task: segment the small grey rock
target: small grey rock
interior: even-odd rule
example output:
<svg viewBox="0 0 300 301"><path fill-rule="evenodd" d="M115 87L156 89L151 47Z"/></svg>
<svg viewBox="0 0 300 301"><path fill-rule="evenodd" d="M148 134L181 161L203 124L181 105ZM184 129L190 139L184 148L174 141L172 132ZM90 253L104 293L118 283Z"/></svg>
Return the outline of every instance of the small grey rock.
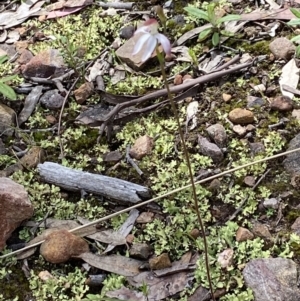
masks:
<svg viewBox="0 0 300 301"><path fill-rule="evenodd" d="M120 31L120 38L123 38L127 40L131 38L133 35L135 30L134 26L130 25L123 27Z"/></svg>
<svg viewBox="0 0 300 301"><path fill-rule="evenodd" d="M265 199L263 203L263 205L265 208L278 209L280 201L278 199L274 198L268 198L270 199Z"/></svg>
<svg viewBox="0 0 300 301"><path fill-rule="evenodd" d="M250 150L253 155L257 155L257 154L265 151L265 147L264 147L263 143L257 142L253 142L255 143L251 143L249 144Z"/></svg>
<svg viewBox="0 0 300 301"><path fill-rule="evenodd" d="M252 96L248 96L247 99L247 107L249 108L256 107L260 107L264 105L265 105L265 100L259 97Z"/></svg>
<svg viewBox="0 0 300 301"><path fill-rule="evenodd" d="M182 15L175 15L173 19L176 24L179 25L184 25L186 23L185 20L184 16Z"/></svg>
<svg viewBox="0 0 300 301"><path fill-rule="evenodd" d="M211 139L221 148L225 147L226 145L227 139L227 135L224 127L220 124L215 124L210 126L206 129Z"/></svg>
<svg viewBox="0 0 300 301"><path fill-rule="evenodd" d="M46 108L51 109L60 109L62 106L64 99L59 93L60 92L56 89L52 90L51 90L44 93L40 99L41 104L45 106Z"/></svg>
<svg viewBox="0 0 300 301"><path fill-rule="evenodd" d="M3 142L1 138L0 139L0 155L3 155L7 153L7 150L4 143Z"/></svg>
<svg viewBox="0 0 300 301"><path fill-rule="evenodd" d="M210 142L205 138L200 135L198 135L198 143L200 148L200 152L204 155L205 155L211 158L214 162L218 163L222 161L224 157L222 152L220 148L215 144Z"/></svg>
<svg viewBox="0 0 300 301"><path fill-rule="evenodd" d="M107 153L103 155L103 160L106 162L117 162L121 160L123 156L122 155L120 151L116 150L117 151L112 151Z"/></svg>
<svg viewBox="0 0 300 301"><path fill-rule="evenodd" d="M295 234L296 233L298 236L300 233L300 217L298 217L294 222L291 227L291 228Z"/></svg>
<svg viewBox="0 0 300 301"><path fill-rule="evenodd" d="M148 258L151 254L151 247L148 245L144 243L137 243L133 244L129 251L130 256L134 258L143 259L148 259Z"/></svg>
<svg viewBox="0 0 300 301"><path fill-rule="evenodd" d="M286 158L283 162L284 167L287 172L294 174L300 174L300 159L299 152L296 152L286 155ZM288 151L294 149L299 148L300 146L300 134L298 134L290 141Z"/></svg>

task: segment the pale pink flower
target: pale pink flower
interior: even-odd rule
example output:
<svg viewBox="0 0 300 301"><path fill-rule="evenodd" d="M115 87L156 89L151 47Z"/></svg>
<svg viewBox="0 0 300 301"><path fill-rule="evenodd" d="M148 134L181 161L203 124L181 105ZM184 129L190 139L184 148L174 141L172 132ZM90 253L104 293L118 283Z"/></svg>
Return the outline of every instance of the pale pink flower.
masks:
<svg viewBox="0 0 300 301"><path fill-rule="evenodd" d="M164 35L159 33L158 30L158 26L159 26L158 22L154 19L149 19L139 28L135 31L135 34L142 33L143 33L137 42L133 50L133 55L134 55L141 51L142 47L146 44L146 46L144 52L142 56L142 62L144 62L151 56L157 45L157 44L161 44L165 53L170 55L171 51L171 45L169 39Z"/></svg>

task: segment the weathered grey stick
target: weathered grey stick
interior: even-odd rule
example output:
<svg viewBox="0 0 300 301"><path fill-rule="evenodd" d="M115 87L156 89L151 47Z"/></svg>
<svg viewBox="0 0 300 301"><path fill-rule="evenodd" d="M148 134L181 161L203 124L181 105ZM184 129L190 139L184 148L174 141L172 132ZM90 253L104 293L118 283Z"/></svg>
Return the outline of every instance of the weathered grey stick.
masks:
<svg viewBox="0 0 300 301"><path fill-rule="evenodd" d="M53 162L46 162L38 165L38 170L41 177L44 181L58 186L71 191L79 191L83 190L96 195L101 195L114 200L123 202L127 202L135 204L151 197L149 189L146 187L123 180L116 178L85 172L68 168Z"/></svg>

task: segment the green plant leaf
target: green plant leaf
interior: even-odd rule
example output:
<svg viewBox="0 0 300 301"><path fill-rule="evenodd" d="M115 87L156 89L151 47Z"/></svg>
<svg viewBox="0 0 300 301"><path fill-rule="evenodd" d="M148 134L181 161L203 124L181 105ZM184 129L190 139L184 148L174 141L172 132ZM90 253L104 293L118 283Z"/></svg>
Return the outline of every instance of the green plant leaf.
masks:
<svg viewBox="0 0 300 301"><path fill-rule="evenodd" d="M214 32L214 33L212 37L212 42L213 46L217 46L219 44L220 40L219 33L218 32Z"/></svg>
<svg viewBox="0 0 300 301"><path fill-rule="evenodd" d="M300 19L294 19L290 20L288 23L287 21L287 25L293 26L296 25L300 25Z"/></svg>
<svg viewBox="0 0 300 301"><path fill-rule="evenodd" d="M201 32L200 33L198 39L199 41L203 41L204 40L209 36L212 34L213 30L212 28L208 28L206 29Z"/></svg>
<svg viewBox="0 0 300 301"><path fill-rule="evenodd" d="M207 12L204 11L195 7L185 7L184 10L186 11L191 15L197 18L202 19L203 19L209 22L209 20Z"/></svg>
<svg viewBox="0 0 300 301"><path fill-rule="evenodd" d="M220 31L221 35L223 35L229 37L236 36L236 33L231 32L226 30L222 30Z"/></svg>
<svg viewBox="0 0 300 301"><path fill-rule="evenodd" d="M217 25L228 21L237 21L241 19L241 16L239 15L229 14L231 15L227 15L217 20Z"/></svg>
<svg viewBox="0 0 300 301"><path fill-rule="evenodd" d="M289 41L296 42L298 42L296 41L300 42L299 39L300 41L300 35L298 35L294 37Z"/></svg>
<svg viewBox="0 0 300 301"><path fill-rule="evenodd" d="M296 57L299 58L300 56L300 45L296 47Z"/></svg>
<svg viewBox="0 0 300 301"><path fill-rule="evenodd" d="M0 78L0 82L2 82L3 83L14 79L18 76L15 75L11 75L13 76L9 76L2 78Z"/></svg>
<svg viewBox="0 0 300 301"><path fill-rule="evenodd" d="M216 26L217 20L216 21L215 8L215 3L210 3L207 8L208 21L214 26Z"/></svg>
<svg viewBox="0 0 300 301"><path fill-rule="evenodd" d="M4 56L0 56L0 64L1 64L5 62L8 60L8 56L6 55L2 55Z"/></svg>
<svg viewBox="0 0 300 301"><path fill-rule="evenodd" d="M298 18L300 18L300 10L294 8L290 8L290 11Z"/></svg>
<svg viewBox="0 0 300 301"><path fill-rule="evenodd" d="M1 93L6 97L11 100L16 100L17 97L16 94L12 88L5 84L1 82L0 83L0 93Z"/></svg>

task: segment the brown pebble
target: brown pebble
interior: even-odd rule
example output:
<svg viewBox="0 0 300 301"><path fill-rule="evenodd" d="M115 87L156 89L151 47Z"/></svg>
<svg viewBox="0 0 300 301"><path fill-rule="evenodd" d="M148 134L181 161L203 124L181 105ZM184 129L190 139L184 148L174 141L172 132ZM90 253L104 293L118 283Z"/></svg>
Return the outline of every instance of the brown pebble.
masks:
<svg viewBox="0 0 300 301"><path fill-rule="evenodd" d="M61 229L53 232L48 235L45 240L42 244L40 248L40 253L48 262L55 263L62 263L67 261L73 256L79 255L82 253L89 251L89 247L87 242L83 239L71 233L65 229Z"/></svg>
<svg viewBox="0 0 300 301"><path fill-rule="evenodd" d="M150 269L153 270L158 270L170 267L172 266L172 264L167 253L164 253L159 256L151 258L149 260Z"/></svg>
<svg viewBox="0 0 300 301"><path fill-rule="evenodd" d="M193 78L190 74L186 74L185 76L184 74L183 81L184 83L185 81L193 79Z"/></svg>
<svg viewBox="0 0 300 301"><path fill-rule="evenodd" d="M174 85L178 85L182 84L183 80L182 75L180 74L176 74L174 80Z"/></svg>
<svg viewBox="0 0 300 301"><path fill-rule="evenodd" d="M47 123L48 121L51 125L52 123L52 125L57 123L57 119L52 115L47 115L46 117Z"/></svg>
<svg viewBox="0 0 300 301"><path fill-rule="evenodd" d="M232 95L224 93L223 92L222 97L225 102L228 102L232 99Z"/></svg>
<svg viewBox="0 0 300 301"><path fill-rule="evenodd" d="M195 228L190 231L190 236L194 238L195 239L197 239L200 235L200 231L197 229Z"/></svg>
<svg viewBox="0 0 300 301"><path fill-rule="evenodd" d="M281 96L276 97L270 104L270 108L277 111L284 111L282 112L292 111L293 109L293 101L289 97L281 95Z"/></svg>
<svg viewBox="0 0 300 301"><path fill-rule="evenodd" d="M230 121L236 124L246 124L253 123L254 121L254 114L250 111L246 109L240 108L236 108L229 112L229 113L228 117Z"/></svg>

